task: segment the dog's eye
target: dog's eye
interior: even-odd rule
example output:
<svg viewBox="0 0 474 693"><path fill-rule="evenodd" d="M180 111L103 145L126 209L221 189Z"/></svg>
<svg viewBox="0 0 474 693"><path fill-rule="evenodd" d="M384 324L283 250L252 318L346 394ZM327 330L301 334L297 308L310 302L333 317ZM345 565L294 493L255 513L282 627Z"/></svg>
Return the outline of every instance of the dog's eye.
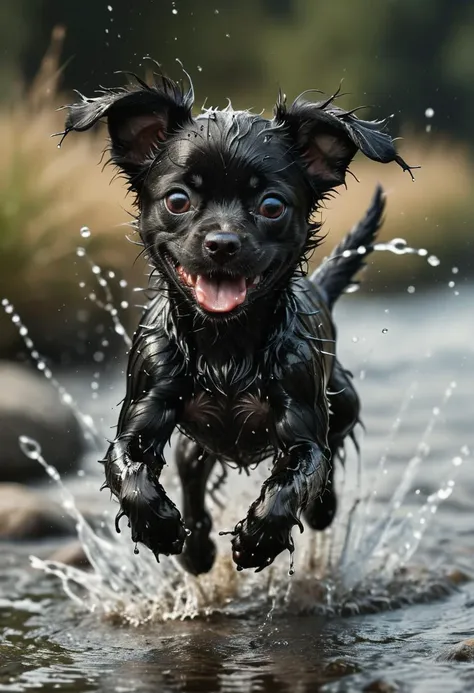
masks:
<svg viewBox="0 0 474 693"><path fill-rule="evenodd" d="M174 191L165 196L165 204L169 212L176 215L185 213L189 211L191 206L191 202L186 192L180 191Z"/></svg>
<svg viewBox="0 0 474 693"><path fill-rule="evenodd" d="M262 201L258 210L258 214L266 218L271 219L277 219L281 217L284 213L286 209L285 203L277 197L269 196Z"/></svg>

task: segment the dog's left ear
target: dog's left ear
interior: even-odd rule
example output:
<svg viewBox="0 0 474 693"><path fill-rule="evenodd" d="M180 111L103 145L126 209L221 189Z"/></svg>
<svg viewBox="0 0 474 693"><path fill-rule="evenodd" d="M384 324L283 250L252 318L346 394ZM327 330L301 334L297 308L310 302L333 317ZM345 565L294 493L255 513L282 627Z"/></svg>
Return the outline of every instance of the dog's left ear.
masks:
<svg viewBox="0 0 474 693"><path fill-rule="evenodd" d="M374 161L383 163L396 162L413 177L410 166L397 154L391 136L385 131L386 121L362 121L354 115L354 111L346 111L332 105L333 97L325 102L313 103L298 99L287 109L284 100L280 99L275 108L275 125L286 127L302 157L307 171L319 191L325 192L344 183L347 170L350 163L358 150Z"/></svg>
<svg viewBox="0 0 474 693"><path fill-rule="evenodd" d="M135 76L136 84L125 88L103 90L98 97L88 98L81 95L81 101L69 106L64 136L71 131L84 131L90 129L102 118L106 117L111 145L110 149L112 161L131 177L136 176L152 161L162 143L187 122L192 120L193 91L192 87L186 92L176 83L166 77L161 77L161 84L150 86Z"/></svg>

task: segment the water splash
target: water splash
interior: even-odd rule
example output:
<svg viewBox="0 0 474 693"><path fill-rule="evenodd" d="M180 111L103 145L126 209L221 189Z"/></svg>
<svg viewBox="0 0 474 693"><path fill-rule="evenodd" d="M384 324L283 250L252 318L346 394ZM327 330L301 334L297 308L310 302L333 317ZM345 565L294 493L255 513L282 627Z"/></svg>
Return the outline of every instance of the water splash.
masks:
<svg viewBox="0 0 474 693"><path fill-rule="evenodd" d="M64 509L76 522L78 536L92 567L90 573L52 561L31 558L33 566L59 578L67 595L80 607L107 617L116 617L134 625L153 620L184 619L220 612L237 616L256 612L267 613L267 622L276 613L301 613L348 614L375 611L446 594L449 588L447 580L418 567L415 580L412 572L407 579L405 572L417 550L439 506L453 491L457 473L471 453L465 445L446 465L445 475L438 489L421 501L414 512L408 501L415 473L424 464L429 465L429 441L441 414L454 392L455 384L451 383L444 393L439 406L433 410L414 455L407 465L381 519L374 521L373 512L378 483L372 484L372 493L360 499L361 485L345 484L341 490L341 508L348 508L338 516L333 528L322 534L307 532L298 537L294 577L288 578L287 558L283 555L263 573L237 573L231 560L228 542L217 537L219 557L212 572L197 578L184 572L176 559L163 557L159 565L145 548L136 556L128 534L116 535L110 513L106 512L97 527L93 527L78 510L71 494L62 482L58 472L43 458L38 444L24 436L19 440L25 454L39 462L56 485ZM244 486L222 507L213 507L215 528L224 526L249 506L251 489ZM406 393L391 430L377 470L377 480L382 476L403 417L414 400L415 384ZM237 476L227 486L235 489L239 482Z"/></svg>
<svg viewBox="0 0 474 693"><path fill-rule="evenodd" d="M100 300L95 292L90 292L88 295L89 300L97 305L110 315L112 319L114 327L116 333L122 337L128 349L131 347L132 341L118 315L118 311L115 305L113 296L109 282L104 273L101 267L91 260L84 247L79 247L75 250L77 256L86 260L99 285L102 289L105 295L105 302ZM124 280L120 280L119 285L122 288L126 287L128 283ZM109 278L115 278L115 274L109 271ZM85 283L81 283L81 288L85 288ZM122 308L124 303L128 306L128 302L122 302Z"/></svg>
<svg viewBox="0 0 474 693"><path fill-rule="evenodd" d="M33 362L38 370L51 384L57 392L62 403L70 409L81 427L86 441L91 444L99 446L103 445L103 439L95 425L93 418L89 415L83 413L72 396L67 390L54 376L46 361L40 354L35 347L34 343L30 337L26 325L22 322L21 317L17 314L13 305L8 299L2 299L1 304L5 312L10 318L13 324L16 328Z"/></svg>
<svg viewBox="0 0 474 693"><path fill-rule="evenodd" d="M35 441L22 436L19 442L24 454L41 464L57 488L64 509L75 521L79 539L92 567L91 573L55 562L31 558L33 566L59 578L67 595L80 607L105 616L116 617L135 625L148 621L194 617L218 611L235 615L246 615L254 611L267 614L268 623L277 612L343 614L379 610L446 593L447 581L422 570L406 579L405 570L417 551L440 504L453 493L457 471L471 454L466 445L447 463L445 477L438 489L423 499L417 489L418 507L414 512L409 501L415 474L423 466L429 465L430 440L441 414L455 391L455 383L450 383L438 407L434 409L416 449L380 519L375 514L379 486L387 471L386 464L403 419L415 399L416 383L409 388L389 434L371 493L363 496L360 472L352 485L345 478L340 492L342 510L332 528L323 534L308 532L298 538L294 577L288 578L286 555L281 557L262 574L237 573L231 560L228 542L217 537L219 557L211 573L196 578L185 573L176 560L163 558L159 565L146 548L137 556L127 533L116 535L111 514L107 510L98 524L88 522L78 510L74 499L55 468L48 464ZM5 299L2 306L17 328L38 368L58 390L64 404L71 407L94 440L102 442L92 419L81 413L68 393L54 377L36 350L12 304ZM79 248L77 254L85 258L105 296L105 303L92 293L88 295L112 317L114 328L129 346L130 341L118 317L108 279L116 279L112 271L106 276L102 269L88 258L85 249ZM232 503L226 502L212 508L216 528L235 524L235 515L244 516L251 501L251 489L245 486L232 495ZM440 262L425 249L410 249L402 238L375 245L373 250L393 252L398 255L415 253L435 266ZM227 487L238 488L239 478L231 479ZM104 352L97 351L96 363L104 361ZM98 391L99 375L97 371L93 380ZM255 484L259 483L260 470L255 471ZM368 250L362 247L353 252L364 254ZM355 463L346 469L360 469ZM124 289L125 279L118 283Z"/></svg>
<svg viewBox="0 0 474 693"><path fill-rule="evenodd" d="M365 255L374 251L379 252L390 252L397 255L402 255L413 254L426 259L427 263L434 267L440 266L440 261L438 257L432 254L425 248L416 248L410 247L405 239L401 238L394 238L386 242L378 242L371 246L360 246L356 249L342 251L342 257L347 258L357 255ZM345 293L353 293L359 290L359 283L352 283L346 288ZM408 293L415 293L415 288L409 286ZM320 269L316 269L311 278L312 279ZM326 257L323 262L331 261L331 258Z"/></svg>

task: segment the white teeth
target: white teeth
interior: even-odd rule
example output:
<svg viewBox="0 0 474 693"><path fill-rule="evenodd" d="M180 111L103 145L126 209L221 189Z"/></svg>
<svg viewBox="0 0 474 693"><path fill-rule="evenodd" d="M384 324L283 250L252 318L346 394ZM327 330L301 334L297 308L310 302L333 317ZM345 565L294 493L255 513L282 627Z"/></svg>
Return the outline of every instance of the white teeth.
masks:
<svg viewBox="0 0 474 693"><path fill-rule="evenodd" d="M261 279L261 275L258 275L255 277L249 282L248 287L249 288L253 288L257 286Z"/></svg>
<svg viewBox="0 0 474 693"><path fill-rule="evenodd" d="M177 269L177 273L181 279L183 283L190 287L194 287L196 283L197 276L187 272L184 269L180 264Z"/></svg>

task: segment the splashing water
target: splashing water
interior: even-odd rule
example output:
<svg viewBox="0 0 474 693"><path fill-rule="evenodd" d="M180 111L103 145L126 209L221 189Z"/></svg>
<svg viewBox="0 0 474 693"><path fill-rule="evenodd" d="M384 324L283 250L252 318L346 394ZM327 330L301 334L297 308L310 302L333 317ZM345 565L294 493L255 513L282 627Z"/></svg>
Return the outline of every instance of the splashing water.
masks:
<svg viewBox="0 0 474 693"><path fill-rule="evenodd" d="M364 255L373 251L380 252L390 252L397 255L401 255L414 254L420 257L424 257L431 266L436 267L440 265L440 261L438 257L429 253L427 249L423 248L413 248L408 245L406 240L402 238L394 238L386 242L379 242L369 247L361 246L354 250L346 250L342 252L342 257L347 258L356 255ZM353 293L359 290L359 283L351 283L346 289L344 293ZM415 288L411 286L408 289L408 293L415 293ZM325 258L323 262L330 261L330 258ZM318 270L315 271L311 278L315 275Z"/></svg>
<svg viewBox="0 0 474 693"><path fill-rule="evenodd" d="M418 568L415 579L405 580L405 571L440 505L454 490L456 474L471 453L465 445L446 465L445 476L437 490L426 497L415 511L404 506L417 470L429 460L429 441L442 410L453 395L456 383L450 383L439 406L434 409L418 445L381 517L374 521L374 503L390 452L403 417L414 400L414 386L410 387L391 430L369 495L359 499L360 484L345 483L340 491L342 511L332 529L322 534L308 532L297 538L294 577L288 578L287 556L282 556L263 573L238 573L231 561L229 547L224 541L218 548L219 558L211 573L196 578L184 572L176 559L163 557L158 565L151 553L143 547L137 556L127 533L116 535L108 511L98 527L92 527L77 509L72 495L64 485L56 469L46 462L36 442L23 436L19 442L23 452L40 463L57 486L64 510L75 520L78 536L93 569L90 573L52 561L31 558L33 566L59 578L68 596L78 605L92 612L117 617L135 625L152 620L183 619L218 612L241 616L256 612L274 612L344 614L376 611L447 594L450 588L448 580ZM251 490L243 488L234 494L232 500L212 509L216 528L225 526L248 507ZM235 490L238 484L237 476L227 484Z"/></svg>
<svg viewBox="0 0 474 693"><path fill-rule="evenodd" d="M25 455L41 464L57 488L64 510L74 519L79 539L92 567L92 573L56 562L31 558L33 566L60 579L67 595L80 607L105 616L113 616L135 625L152 620L180 619L221 612L239 616L264 610L268 621L277 612L341 614L375 611L446 594L450 587L447 579L418 567L414 579L405 579L405 573L441 503L453 493L457 473L471 453L465 444L446 464L444 477L437 490L422 498L419 489L415 490L419 506L413 511L409 498L417 471L429 465L430 440L442 412L455 392L456 382L446 388L439 406L434 408L416 449L388 503L376 509L380 485L387 471L387 463L402 422L415 398L416 382L408 389L389 434L368 494L363 495L360 468L357 464L347 464L339 491L341 510L332 528L321 534L308 531L298 538L293 577L288 576L287 556L281 556L263 573L236 573L226 540L216 536L218 558L212 572L197 578L186 573L175 558L163 558L159 564L144 546L137 556L127 531L117 536L114 530L113 512L105 511L102 520L91 525L77 509L74 497L63 483L59 474L43 457L39 444L23 435L18 442ZM101 449L104 444L92 418L82 412L36 351L26 329L11 303L5 299L1 304L16 326L38 368L57 390L64 404L71 408L83 427L85 435ZM231 470L228 487L234 490L232 502L221 502L211 507L216 529L235 524L235 516L244 516L251 501L252 490ZM85 258L105 295L105 303L89 295L112 319L114 329L129 347L130 340L119 320L105 272L88 258L81 247L76 254ZM376 244L373 249L398 254L415 253L435 266L440 262L426 250L409 248L402 238ZM177 483L169 468L164 470L165 483ZM95 361L100 364L104 355L101 351ZM368 249L360 247L356 252L363 255ZM254 473L256 477L264 473L259 467ZM93 382L98 382L100 373L96 373ZM260 479L254 478L253 489ZM111 271L108 278L115 279Z"/></svg>

